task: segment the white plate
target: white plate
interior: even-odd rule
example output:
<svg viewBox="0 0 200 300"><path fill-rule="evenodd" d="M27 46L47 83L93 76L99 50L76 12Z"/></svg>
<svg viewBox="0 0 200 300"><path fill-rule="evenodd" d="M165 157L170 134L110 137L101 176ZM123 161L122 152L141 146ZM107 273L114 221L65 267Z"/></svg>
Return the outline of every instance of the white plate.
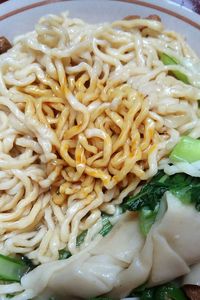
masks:
<svg viewBox="0 0 200 300"><path fill-rule="evenodd" d="M111 21L122 18L127 15L134 14L143 16L147 16L150 14L158 14L168 29L177 31L183 35L191 46L198 54L200 57L200 49L199 45L200 37L200 16L197 14L172 2L164 0L131 0L119 1L97 0L60 1L58 0L41 1L35 0L14 0L0 5L0 36L4 35L5 36L12 40L17 35L18 35L34 29L34 25L41 16L50 13L57 13L68 10L72 17L78 17L93 23Z"/></svg>

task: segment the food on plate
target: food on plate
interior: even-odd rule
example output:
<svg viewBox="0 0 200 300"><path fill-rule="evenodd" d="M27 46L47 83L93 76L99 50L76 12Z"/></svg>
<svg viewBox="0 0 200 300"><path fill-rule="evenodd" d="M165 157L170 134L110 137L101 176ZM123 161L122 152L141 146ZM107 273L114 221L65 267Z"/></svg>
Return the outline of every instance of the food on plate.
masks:
<svg viewBox="0 0 200 300"><path fill-rule="evenodd" d="M0 56L0 231L0 277L2 281L0 293L4 300L10 297L14 300L43 299L99 299L104 296L108 299L120 299L134 295L143 299L186 299L180 278L178 284L170 281L190 273L190 266L200 262L200 197L200 153L199 148L200 126L198 101L200 97L200 59L178 33L165 29L159 17L153 15L144 19L133 15L113 23L89 24L79 19L68 17L68 13L42 17L33 31L14 38L13 47Z"/></svg>
<svg viewBox="0 0 200 300"><path fill-rule="evenodd" d="M1 38L0 36L0 54L4 53L5 52L12 47L11 43L6 38L2 36Z"/></svg>

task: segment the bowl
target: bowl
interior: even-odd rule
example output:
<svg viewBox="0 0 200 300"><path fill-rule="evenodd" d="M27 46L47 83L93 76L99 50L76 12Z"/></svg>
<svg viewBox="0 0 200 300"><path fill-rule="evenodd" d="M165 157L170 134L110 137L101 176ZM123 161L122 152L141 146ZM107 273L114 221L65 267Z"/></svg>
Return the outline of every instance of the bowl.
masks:
<svg viewBox="0 0 200 300"><path fill-rule="evenodd" d="M77 17L91 23L106 22L110 22L124 17L131 14L138 15L145 17L151 14L156 14L160 16L166 28L170 30L174 30L181 34L185 37L192 48L200 55L199 41L200 39L200 19L199 15L180 5L170 1L150 0L131 0L119 1L97 0L82 0L74 1L52 0L41 1L33 0L22 0L20 1L9 1L1 5L0 18L0 36L5 36L11 40L17 35L33 30L35 24L41 16L51 13L57 14L63 11L69 11L71 17Z"/></svg>

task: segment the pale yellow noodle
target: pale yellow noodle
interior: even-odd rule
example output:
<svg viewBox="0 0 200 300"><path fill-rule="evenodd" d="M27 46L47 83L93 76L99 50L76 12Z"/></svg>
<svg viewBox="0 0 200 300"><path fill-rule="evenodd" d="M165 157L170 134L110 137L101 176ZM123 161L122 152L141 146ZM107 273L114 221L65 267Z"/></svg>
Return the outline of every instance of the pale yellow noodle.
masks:
<svg viewBox="0 0 200 300"><path fill-rule="evenodd" d="M194 66L199 59L177 33L165 31L161 22L148 19L120 20L110 24L91 25L77 19L69 19L66 13L59 16L51 15L41 19L33 32L17 38L12 49L1 56L0 63L0 252L7 254L25 254L37 264L59 259L59 250L67 248L74 254L89 244L102 228L102 212L114 215L125 196L135 191L141 180L147 180L156 174L160 160L165 159L178 141L181 135L187 133L196 138L200 137L198 101L200 97L200 90L195 76L186 66L185 59L190 59ZM181 61L178 65L165 66L158 57L161 51ZM173 70L186 73L190 81L190 86L169 75ZM81 247L76 246L77 236L87 229L87 234Z"/></svg>

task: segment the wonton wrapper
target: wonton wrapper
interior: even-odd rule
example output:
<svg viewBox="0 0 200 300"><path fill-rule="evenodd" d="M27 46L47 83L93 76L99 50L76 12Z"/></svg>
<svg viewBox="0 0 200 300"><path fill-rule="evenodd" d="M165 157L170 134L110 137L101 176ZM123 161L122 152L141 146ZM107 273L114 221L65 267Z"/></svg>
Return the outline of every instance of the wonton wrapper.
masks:
<svg viewBox="0 0 200 300"><path fill-rule="evenodd" d="M127 296L135 288L148 280L149 286L160 284L171 280L181 275L187 274L190 270L189 266L200 260L200 214L195 209L193 205L185 205L171 194L167 191L165 199L167 206L165 213L153 226L146 239L140 234L138 222L135 213L126 213L119 222L107 236L103 238L99 237L86 249L66 260L58 261L44 264L38 267L26 275L22 279L22 284L24 288L34 290L35 296L40 295L39 299L46 300L50 296L55 295L59 299L69 300L78 299L84 299L105 294L118 299Z"/></svg>
<svg viewBox="0 0 200 300"><path fill-rule="evenodd" d="M191 267L191 269L190 273L185 276L183 281L183 285L187 285L187 284L191 285L195 285L200 286L200 263L197 264Z"/></svg>

